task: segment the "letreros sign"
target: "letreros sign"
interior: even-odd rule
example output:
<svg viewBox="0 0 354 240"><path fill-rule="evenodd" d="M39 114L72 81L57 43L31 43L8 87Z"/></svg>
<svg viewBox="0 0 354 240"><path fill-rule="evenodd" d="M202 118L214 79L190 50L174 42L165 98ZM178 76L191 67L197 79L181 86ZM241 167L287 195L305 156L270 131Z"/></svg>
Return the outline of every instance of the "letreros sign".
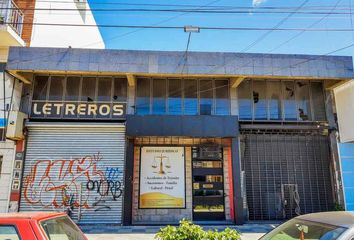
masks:
<svg viewBox="0 0 354 240"><path fill-rule="evenodd" d="M37 101L32 102L31 114L31 118L54 118L71 119L75 118L84 119L118 119L125 118L126 112L126 103L93 103L71 102L51 102L49 101L45 102Z"/></svg>
<svg viewBox="0 0 354 240"><path fill-rule="evenodd" d="M140 183L139 204L139 208L151 208L155 209L164 208L185 208L185 164L184 147L142 147L141 150L140 173Z"/></svg>

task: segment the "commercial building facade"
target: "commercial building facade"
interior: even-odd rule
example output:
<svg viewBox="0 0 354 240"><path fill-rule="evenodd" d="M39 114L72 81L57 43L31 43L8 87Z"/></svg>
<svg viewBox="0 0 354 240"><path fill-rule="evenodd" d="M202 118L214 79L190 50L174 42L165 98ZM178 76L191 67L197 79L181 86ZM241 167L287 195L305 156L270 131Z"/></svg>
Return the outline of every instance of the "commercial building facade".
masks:
<svg viewBox="0 0 354 240"><path fill-rule="evenodd" d="M123 224L156 224L175 223L183 217L203 222L242 223L248 220L280 220L306 213L331 210L335 204L343 201L334 127L331 88L342 81L353 78L352 58L348 57L190 52L187 57L181 52L134 51L36 48L11 48L7 72L26 83L20 109L29 116L25 123L26 143L24 159L21 165L23 176L19 186L20 200L19 211L44 210L68 211L74 220L82 224L102 223Z"/></svg>

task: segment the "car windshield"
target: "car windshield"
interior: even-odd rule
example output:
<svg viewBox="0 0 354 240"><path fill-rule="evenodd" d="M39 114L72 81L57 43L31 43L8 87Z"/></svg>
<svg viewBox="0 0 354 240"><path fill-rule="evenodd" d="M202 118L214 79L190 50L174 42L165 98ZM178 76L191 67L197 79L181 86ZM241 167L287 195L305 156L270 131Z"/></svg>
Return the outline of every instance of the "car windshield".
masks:
<svg viewBox="0 0 354 240"><path fill-rule="evenodd" d="M346 229L346 228L339 227L315 222L301 220L295 218L279 226L269 233L263 236L260 240L334 240L338 238Z"/></svg>
<svg viewBox="0 0 354 240"><path fill-rule="evenodd" d="M59 217L46 220L41 222L40 224L43 228L49 240L85 240L84 236L78 228L69 218L64 216L65 217Z"/></svg>

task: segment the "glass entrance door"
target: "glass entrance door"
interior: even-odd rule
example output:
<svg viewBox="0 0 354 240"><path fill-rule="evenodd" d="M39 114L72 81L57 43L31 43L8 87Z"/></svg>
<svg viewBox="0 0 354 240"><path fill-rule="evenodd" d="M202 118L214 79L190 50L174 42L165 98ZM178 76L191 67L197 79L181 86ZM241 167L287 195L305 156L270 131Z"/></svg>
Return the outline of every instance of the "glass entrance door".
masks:
<svg viewBox="0 0 354 240"><path fill-rule="evenodd" d="M222 149L218 146L208 146L206 147L194 147L193 150L192 166L193 166L192 172L193 180L193 220L200 221L207 220L205 221L225 220L224 199L223 165L223 158Z"/></svg>

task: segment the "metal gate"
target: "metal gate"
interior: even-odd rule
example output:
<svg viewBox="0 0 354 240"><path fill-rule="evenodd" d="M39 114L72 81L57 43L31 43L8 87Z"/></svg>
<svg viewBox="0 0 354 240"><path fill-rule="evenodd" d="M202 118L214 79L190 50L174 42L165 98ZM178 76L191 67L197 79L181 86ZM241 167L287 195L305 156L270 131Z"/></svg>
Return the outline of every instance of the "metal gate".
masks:
<svg viewBox="0 0 354 240"><path fill-rule="evenodd" d="M249 214L249 220L278 220L286 218L290 218L300 214L330 210L333 205L333 199L330 175L329 145L327 136L317 134L285 133L280 132L276 133L246 133L242 134L241 143L242 167L246 175L246 184L247 202Z"/></svg>
<svg viewBox="0 0 354 240"><path fill-rule="evenodd" d="M120 224L122 219L123 187L123 180L125 152L125 125L96 124L41 124L28 124L28 136L24 169L24 174L21 191L20 211L67 211L75 221L82 223L109 223Z"/></svg>

